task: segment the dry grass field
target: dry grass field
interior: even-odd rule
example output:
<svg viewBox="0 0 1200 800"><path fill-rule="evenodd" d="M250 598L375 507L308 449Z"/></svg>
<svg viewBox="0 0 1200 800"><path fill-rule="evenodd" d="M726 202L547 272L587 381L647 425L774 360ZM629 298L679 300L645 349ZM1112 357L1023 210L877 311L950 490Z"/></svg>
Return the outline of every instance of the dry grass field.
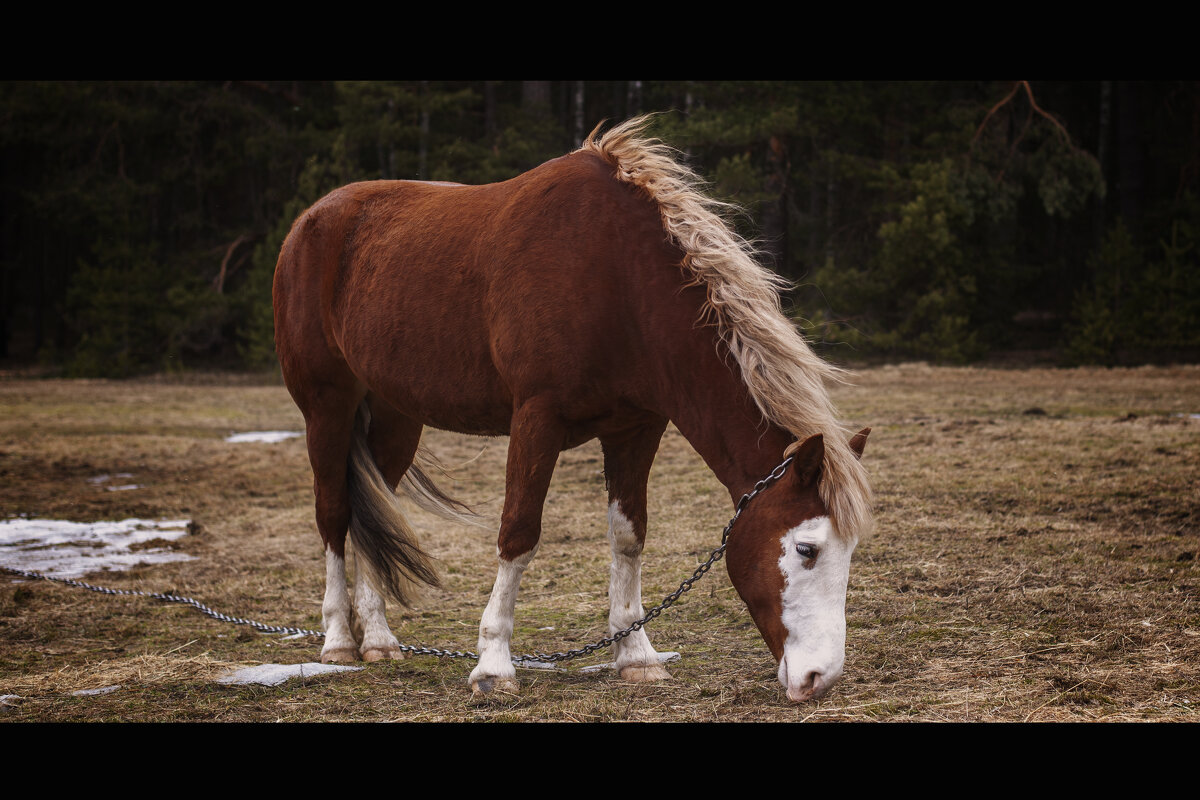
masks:
<svg viewBox="0 0 1200 800"><path fill-rule="evenodd" d="M668 683L624 684L611 672L520 670L521 696L473 706L465 684L472 662L419 657L267 687L218 685L211 679L240 665L316 661L321 642L261 634L206 618L190 609L0 575L0 695L17 695L0 706L0 721L620 721L983 721L1200 720L1200 417L1200 368L997 370L908 365L866 369L834 395L849 425L874 427L865 456L877 490L878 532L856 551L849 587L847 659L843 681L820 704L792 705L775 680L774 662L720 565L648 629L657 648L681 652ZM195 376L124 382L0 379L0 518L18 515L69 520L192 519L192 534L166 544L194 559L88 576L94 584L190 595L221 611L270 623L319 628L324 559L312 516L311 477L302 437L274 444L226 444L230 432L302 429L302 420L282 385L238 376ZM608 552L600 450L595 442L562 454L546 508L543 547L525 577L517 608L515 651L559 650L593 641L605 632ZM647 606L675 588L714 547L731 512L728 496L679 434L669 428L650 480L650 525L643 580ZM441 561L445 586L425 592L419 607L389 614L402 642L471 650L495 572L495 533L417 515L426 545ZM502 503L506 442L427 431L424 442L455 471L448 488L495 519ZM122 472L140 489L112 492L89 478ZM74 692L120 686L97 696Z"/></svg>

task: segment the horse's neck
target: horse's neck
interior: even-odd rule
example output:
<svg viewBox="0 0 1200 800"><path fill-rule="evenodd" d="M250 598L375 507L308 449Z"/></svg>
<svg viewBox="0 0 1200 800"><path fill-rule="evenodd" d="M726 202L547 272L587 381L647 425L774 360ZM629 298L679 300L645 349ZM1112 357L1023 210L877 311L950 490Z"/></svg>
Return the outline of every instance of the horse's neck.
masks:
<svg viewBox="0 0 1200 800"><path fill-rule="evenodd" d="M707 327L688 331L696 341L692 357L685 363L676 362L671 372L671 385L664 400L667 415L728 490L735 502L782 461L785 448L795 439L788 432L764 419L742 380L739 367L723 346L717 347L713 329Z"/></svg>

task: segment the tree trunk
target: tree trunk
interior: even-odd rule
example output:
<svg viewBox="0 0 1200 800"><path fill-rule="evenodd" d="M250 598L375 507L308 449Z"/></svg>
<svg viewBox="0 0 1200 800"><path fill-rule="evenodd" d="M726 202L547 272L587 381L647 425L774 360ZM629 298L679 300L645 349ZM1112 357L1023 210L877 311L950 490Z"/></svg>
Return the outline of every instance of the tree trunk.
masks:
<svg viewBox="0 0 1200 800"><path fill-rule="evenodd" d="M788 221L787 216L787 158L786 147L781 136L773 135L768 142L767 159L766 191L769 197L764 202L761 214L763 235L765 247L773 262L771 265L774 270L781 273L786 269Z"/></svg>
<svg viewBox="0 0 1200 800"><path fill-rule="evenodd" d="M837 186L835 165L832 155L827 162L827 177L825 235L825 263L831 262L834 258L834 238L833 234L835 221L835 195Z"/></svg>
<svg viewBox="0 0 1200 800"><path fill-rule="evenodd" d="M495 81L484 81L484 120L486 141L489 146L494 148L496 144L497 123L496 118L496 108Z"/></svg>
<svg viewBox="0 0 1200 800"><path fill-rule="evenodd" d="M1112 81L1100 81L1099 129L1098 133L1097 156L1103 179L1108 189L1110 169L1108 162L1109 156L1109 143L1111 120ZM1094 245L1098 247L1102 244L1105 224L1104 214L1105 206L1105 197L1098 197L1095 202L1093 230Z"/></svg>
<svg viewBox="0 0 1200 800"><path fill-rule="evenodd" d="M642 103L641 97L642 89L642 81L628 81L626 89L626 105L627 117L631 117L636 116L641 113Z"/></svg>
<svg viewBox="0 0 1200 800"><path fill-rule="evenodd" d="M427 166L430 130L430 112L428 106L429 99L428 94L428 81L421 81L421 92L420 96L422 103L420 115L420 125L418 159L418 180L427 180L428 171Z"/></svg>
<svg viewBox="0 0 1200 800"><path fill-rule="evenodd" d="M551 81L522 81L522 109L533 115L541 117L549 114L551 102Z"/></svg>
<svg viewBox="0 0 1200 800"><path fill-rule="evenodd" d="M574 81L574 139L577 147L581 144L586 133L585 128L584 102L585 98L584 81Z"/></svg>
<svg viewBox="0 0 1200 800"><path fill-rule="evenodd" d="M1123 81L1118 84L1117 99L1117 141L1119 212L1136 239L1141 232L1141 216L1144 175L1142 152L1142 131L1139 122L1138 88L1134 82Z"/></svg>

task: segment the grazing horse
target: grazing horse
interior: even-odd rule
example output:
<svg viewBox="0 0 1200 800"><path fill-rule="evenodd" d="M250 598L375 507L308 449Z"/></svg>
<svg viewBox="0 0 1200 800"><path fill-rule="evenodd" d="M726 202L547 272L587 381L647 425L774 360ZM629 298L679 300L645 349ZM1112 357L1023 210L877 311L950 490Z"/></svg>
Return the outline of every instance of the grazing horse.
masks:
<svg viewBox="0 0 1200 800"><path fill-rule="evenodd" d="M438 577L395 501L397 488L425 507L452 515L464 509L438 490L420 467L422 426L478 435L509 435L505 494L498 538L498 574L480 624L478 664L467 681L475 695L518 689L509 647L521 575L538 549L544 501L559 453L598 437L603 447L611 552L609 634L641 618L640 556L647 530L647 477L667 424L672 421L736 500L791 455L785 475L750 502L728 539L728 573L779 665L779 679L794 702L819 697L839 678L844 660L846 590L851 552L871 525L869 483L859 460L869 428L849 439L837 421L823 382L839 373L816 356L780 308L781 279L755 262L751 247L720 217L724 205L704 195L698 177L665 144L643 136L649 119L639 118L590 136L580 149L505 182L479 186L405 181L352 183L325 196L297 219L284 243L274 278L275 341L286 385L306 420L308 449L314 476L316 519L326 552L323 662L402 657L384 616L384 595L406 602L413 582L437 583ZM621 679L648 682L669 677L642 629L614 645ZM358 642L353 634L343 558L347 530L360 558L353 604L363 631Z"/></svg>

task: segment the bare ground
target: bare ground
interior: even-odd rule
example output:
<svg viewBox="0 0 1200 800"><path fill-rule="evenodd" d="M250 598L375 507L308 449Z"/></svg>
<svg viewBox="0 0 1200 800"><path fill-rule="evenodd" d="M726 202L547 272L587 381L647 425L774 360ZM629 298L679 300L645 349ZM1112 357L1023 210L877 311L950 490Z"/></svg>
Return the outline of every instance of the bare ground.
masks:
<svg viewBox="0 0 1200 800"><path fill-rule="evenodd" d="M878 533L857 550L849 587L847 664L842 682L821 704L790 705L774 678L775 664L720 565L649 629L657 648L682 652L667 683L628 685L609 673L521 671L520 697L472 706L465 683L472 662L420 657L268 687L217 686L210 679L238 665L317 660L320 641L284 639L217 622L184 608L0 576L0 694L20 696L0 707L0 721L631 720L654 721L943 720L1200 720L1200 566L1200 418L1200 367L1054 370L950 369L915 365L867 369L834 394L849 425L874 427L865 457L876 486ZM311 510L311 478L302 437L277 444L226 444L223 436L236 431L302 428L302 420L281 385L232 375L132 381L0 380L0 513L77 520L190 517L197 532L172 544L197 560L89 576L95 584L189 595L228 613L274 623L319 628L324 561ZM544 544L523 582L513 646L521 652L575 648L604 635L608 561L600 448L594 442L561 455L545 514ZM642 583L648 605L674 589L714 547L731 512L728 496L679 434L670 428L650 479L650 528ZM442 561L444 587L426 591L418 607L389 614L402 642L471 649L495 571L495 530L458 526L417 515L427 548ZM495 518L502 499L506 442L427 431L425 443L454 470L453 491ZM87 478L125 472L144 489L108 493ZM112 686L118 690L85 697L72 692Z"/></svg>

